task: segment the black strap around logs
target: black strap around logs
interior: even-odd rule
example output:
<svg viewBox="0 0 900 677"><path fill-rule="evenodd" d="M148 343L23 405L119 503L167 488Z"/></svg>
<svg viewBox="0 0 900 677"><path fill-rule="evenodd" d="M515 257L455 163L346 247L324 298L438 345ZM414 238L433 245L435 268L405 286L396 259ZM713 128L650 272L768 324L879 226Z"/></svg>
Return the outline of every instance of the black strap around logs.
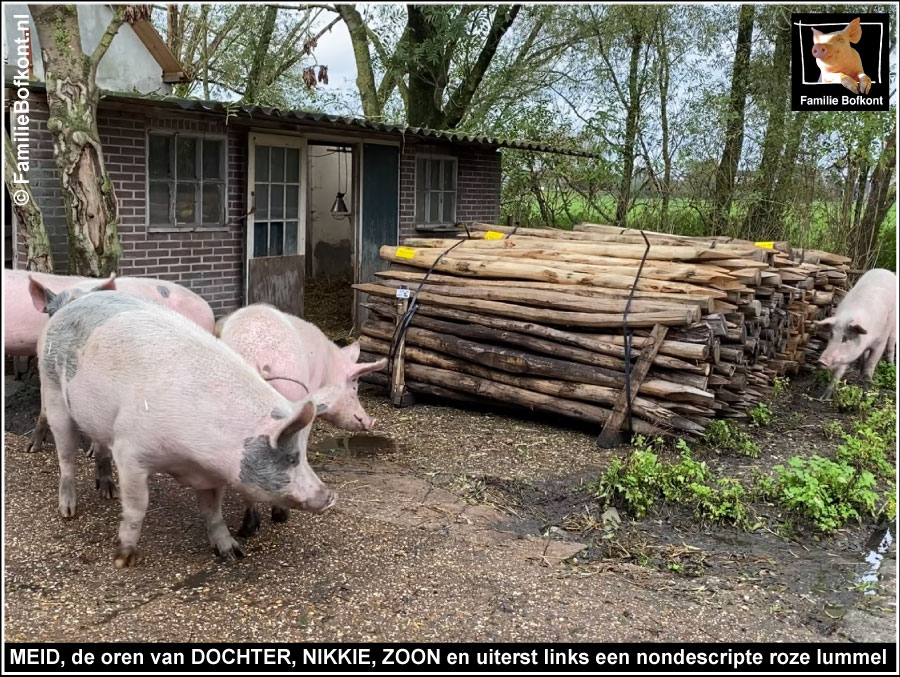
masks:
<svg viewBox="0 0 900 677"><path fill-rule="evenodd" d="M630 309L632 300L651 246L650 242L643 230L640 233L644 240L646 245L644 252L627 300L623 317L623 331L625 351L625 387L627 407L627 412L625 429L630 432L632 431L632 407L631 384L631 357L632 335L628 327L628 316Z"/></svg>

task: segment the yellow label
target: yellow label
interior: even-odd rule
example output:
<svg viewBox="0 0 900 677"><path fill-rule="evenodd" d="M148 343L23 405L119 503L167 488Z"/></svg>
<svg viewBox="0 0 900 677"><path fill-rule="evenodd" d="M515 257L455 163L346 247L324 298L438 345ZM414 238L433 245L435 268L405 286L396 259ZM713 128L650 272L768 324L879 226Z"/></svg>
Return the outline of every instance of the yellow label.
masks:
<svg viewBox="0 0 900 677"><path fill-rule="evenodd" d="M415 253L415 249L408 247L401 246L396 248L396 256L400 258L409 259L414 258Z"/></svg>
<svg viewBox="0 0 900 677"><path fill-rule="evenodd" d="M755 245L759 247L770 249L774 249L774 242L768 241L764 241L766 242L755 242Z"/></svg>
<svg viewBox="0 0 900 677"><path fill-rule="evenodd" d="M484 240L499 240L504 238L504 234L496 231L487 231L484 236Z"/></svg>

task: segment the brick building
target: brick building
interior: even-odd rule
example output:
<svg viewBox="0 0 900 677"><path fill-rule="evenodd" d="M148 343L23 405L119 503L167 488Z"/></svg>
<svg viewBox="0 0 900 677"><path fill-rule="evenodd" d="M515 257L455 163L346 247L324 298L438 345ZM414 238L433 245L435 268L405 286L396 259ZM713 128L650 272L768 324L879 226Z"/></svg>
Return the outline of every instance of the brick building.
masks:
<svg viewBox="0 0 900 677"><path fill-rule="evenodd" d="M160 79L146 85L150 95L107 92L99 103L98 122L105 160L120 205L121 275L156 277L178 282L205 297L218 317L249 302L264 300L302 315L304 282L323 277L363 281L385 265L378 257L379 247L413 235L445 235L463 221L497 222L500 217L501 147L564 153L543 145L380 124L360 119L166 96L166 82L177 65L159 63ZM57 272L67 272L67 243L65 213L47 125L48 112L43 86L30 84L31 113L28 128L29 181L46 221ZM13 218L5 218L7 243L15 249L6 259L24 265L24 248ZM166 51L157 44L141 57L139 41L129 57L145 64ZM17 96L7 80L6 100Z"/></svg>

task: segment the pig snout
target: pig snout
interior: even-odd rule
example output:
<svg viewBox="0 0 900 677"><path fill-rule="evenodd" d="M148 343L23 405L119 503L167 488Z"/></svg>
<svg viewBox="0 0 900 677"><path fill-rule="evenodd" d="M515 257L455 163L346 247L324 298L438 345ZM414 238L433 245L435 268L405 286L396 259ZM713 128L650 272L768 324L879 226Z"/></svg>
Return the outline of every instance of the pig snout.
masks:
<svg viewBox="0 0 900 677"><path fill-rule="evenodd" d="M334 506L337 500L337 494L324 486L310 498L303 500L295 501L291 507L318 514L322 513Z"/></svg>
<svg viewBox="0 0 900 677"><path fill-rule="evenodd" d="M359 425L361 430L366 432L370 431L374 428L375 420L364 413L362 416L358 415L354 415L354 418Z"/></svg>
<svg viewBox="0 0 900 677"><path fill-rule="evenodd" d="M823 353L818 360L818 364L823 367L828 368L832 365L832 361L831 357Z"/></svg>
<svg viewBox="0 0 900 677"><path fill-rule="evenodd" d="M828 51L826 46L821 44L815 44L812 48L812 54L814 58L821 59L825 59L828 55Z"/></svg>

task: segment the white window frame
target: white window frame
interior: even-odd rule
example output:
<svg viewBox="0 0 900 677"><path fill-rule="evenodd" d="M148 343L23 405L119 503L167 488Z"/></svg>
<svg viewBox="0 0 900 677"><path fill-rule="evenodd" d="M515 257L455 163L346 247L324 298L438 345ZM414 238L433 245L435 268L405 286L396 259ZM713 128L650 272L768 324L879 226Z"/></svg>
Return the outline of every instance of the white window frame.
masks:
<svg viewBox="0 0 900 677"><path fill-rule="evenodd" d="M459 202L458 179L459 175L458 166L458 157L450 155L422 153L416 155L414 178L414 215L418 210L418 197L419 193L418 186L419 175L418 168L421 161L426 161L424 200L421 223L417 218L415 225L419 227L434 227L454 225L457 221L457 217ZM443 173L446 167L445 162L452 162L454 175L454 191L448 191L443 189L435 190L428 187L430 183L428 179L432 160L441 160L442 175L440 185L443 186ZM446 192L454 192L455 197L452 217L450 221L443 220L443 197ZM438 194L438 213L441 218L437 221L428 221L431 201L434 194Z"/></svg>
<svg viewBox="0 0 900 677"><path fill-rule="evenodd" d="M145 174L145 223L149 232L171 232L216 231L228 230L229 173L228 168L228 138L226 134L167 129L148 129L146 134L144 166ZM173 177L167 182L173 187L170 196L170 212L172 216L172 223L152 223L150 215L150 182L162 182L158 180L151 180L150 171L150 136L170 137L174 139L173 147L174 151L170 160L173 164ZM174 210L178 180L177 169L178 137L194 138L201 142L197 145L197 162L200 178L180 183L195 183L200 189L196 191L195 206L195 214L200 221L179 223L175 221L176 217ZM220 151L220 166L222 174L221 183L223 192L221 209L219 221L215 223L204 223L202 209L204 179L202 175L203 171L203 143L208 140L221 142Z"/></svg>

